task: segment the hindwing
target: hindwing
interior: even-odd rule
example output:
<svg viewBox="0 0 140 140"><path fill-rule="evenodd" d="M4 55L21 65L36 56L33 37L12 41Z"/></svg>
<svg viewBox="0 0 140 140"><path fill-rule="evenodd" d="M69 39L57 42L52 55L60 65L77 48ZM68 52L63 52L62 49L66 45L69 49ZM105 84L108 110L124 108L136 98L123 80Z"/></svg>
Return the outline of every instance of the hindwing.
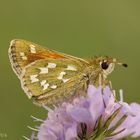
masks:
<svg viewBox="0 0 140 140"><path fill-rule="evenodd" d="M78 85L79 87L83 85L85 79L82 77L84 76L83 69L86 65L78 61L74 61L67 59L60 59L62 60L53 59L49 58L49 59L38 60L25 67L22 72L21 81L22 87L29 98L33 97L37 100L38 99L39 100L48 98L52 98L61 96L62 100L64 96L69 97L69 96L74 94L74 89L77 89Z"/></svg>

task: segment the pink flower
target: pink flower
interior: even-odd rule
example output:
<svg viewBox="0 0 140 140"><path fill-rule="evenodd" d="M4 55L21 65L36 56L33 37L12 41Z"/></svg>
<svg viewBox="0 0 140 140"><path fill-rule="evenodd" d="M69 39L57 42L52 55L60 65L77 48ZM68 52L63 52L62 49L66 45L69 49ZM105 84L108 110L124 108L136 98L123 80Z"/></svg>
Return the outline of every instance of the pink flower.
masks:
<svg viewBox="0 0 140 140"><path fill-rule="evenodd" d="M116 101L116 100L112 92L109 87L106 87L103 91L101 87L97 88L93 87L95 86L89 85L89 87L87 93L88 97L83 97L75 98L72 103L64 103L59 107L53 110L48 112L48 116L46 120L43 122L39 128L39 131L37 135L38 139L39 140L113 140L125 138L129 136L132 137L136 137L140 136L140 105L136 103L133 103L129 105L126 103L122 101Z"/></svg>

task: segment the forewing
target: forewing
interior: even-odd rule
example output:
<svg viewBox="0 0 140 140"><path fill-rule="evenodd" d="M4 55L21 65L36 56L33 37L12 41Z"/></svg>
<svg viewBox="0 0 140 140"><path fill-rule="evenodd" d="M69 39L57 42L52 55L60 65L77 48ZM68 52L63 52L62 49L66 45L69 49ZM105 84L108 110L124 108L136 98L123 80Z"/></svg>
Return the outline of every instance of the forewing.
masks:
<svg viewBox="0 0 140 140"><path fill-rule="evenodd" d="M9 56L11 64L13 68L13 69L20 79L20 77L21 73L24 67L31 63L36 61L36 60L52 58L50 59L62 59L62 58L74 60L80 61L84 63L89 63L83 59L69 55L57 52L53 50L49 49L45 47L44 48L41 46L31 42L24 40L18 39L16 39L11 41L9 51Z"/></svg>
<svg viewBox="0 0 140 140"><path fill-rule="evenodd" d="M11 63L12 66L16 74L20 77L22 71L24 67L33 62L37 60L50 58L57 59L66 57L58 53L54 52L54 51L47 48L43 48L43 47L34 43L24 40L18 39L14 39L16 40L12 40L10 44L9 52L9 56Z"/></svg>
<svg viewBox="0 0 140 140"><path fill-rule="evenodd" d="M75 86L79 86L84 82L83 79L83 70L86 66L86 64L79 61L75 61L67 59L52 59L48 58L50 59L38 60L36 61L24 68L21 79L22 86L29 98L33 97L37 100L39 100L46 99L46 103L48 98L50 100L52 100L55 96L55 98L59 96L59 97L63 95L64 96L70 96L72 90L78 88Z"/></svg>

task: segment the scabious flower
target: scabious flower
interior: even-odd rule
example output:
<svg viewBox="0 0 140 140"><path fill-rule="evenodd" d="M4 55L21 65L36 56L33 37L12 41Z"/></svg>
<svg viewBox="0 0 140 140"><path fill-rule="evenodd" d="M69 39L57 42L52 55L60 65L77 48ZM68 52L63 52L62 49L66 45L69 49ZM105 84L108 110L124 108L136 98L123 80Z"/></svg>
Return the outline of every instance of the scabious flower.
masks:
<svg viewBox="0 0 140 140"><path fill-rule="evenodd" d="M89 85L87 93L87 97L79 97L74 99L71 103L67 103L65 102L60 106L48 112L48 116L46 120L42 123L38 129L37 139L40 140L113 140L122 139L130 137L136 137L140 136L140 105L136 103L128 104L125 102L116 100L115 96L108 86L103 89L101 87L97 88L91 85Z"/></svg>

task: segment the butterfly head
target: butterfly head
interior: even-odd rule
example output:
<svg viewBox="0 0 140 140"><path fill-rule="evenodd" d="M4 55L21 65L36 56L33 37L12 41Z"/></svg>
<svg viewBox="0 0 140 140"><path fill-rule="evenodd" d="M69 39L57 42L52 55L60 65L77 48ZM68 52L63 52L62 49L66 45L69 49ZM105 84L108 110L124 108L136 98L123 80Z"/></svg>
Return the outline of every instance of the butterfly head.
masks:
<svg viewBox="0 0 140 140"><path fill-rule="evenodd" d="M94 60L97 62L94 62L96 65L100 70L102 74L106 76L110 74L114 69L116 64L119 65L124 66L122 67L127 67L127 64L122 63L120 62L115 58L110 57L106 56L107 57L98 57Z"/></svg>

